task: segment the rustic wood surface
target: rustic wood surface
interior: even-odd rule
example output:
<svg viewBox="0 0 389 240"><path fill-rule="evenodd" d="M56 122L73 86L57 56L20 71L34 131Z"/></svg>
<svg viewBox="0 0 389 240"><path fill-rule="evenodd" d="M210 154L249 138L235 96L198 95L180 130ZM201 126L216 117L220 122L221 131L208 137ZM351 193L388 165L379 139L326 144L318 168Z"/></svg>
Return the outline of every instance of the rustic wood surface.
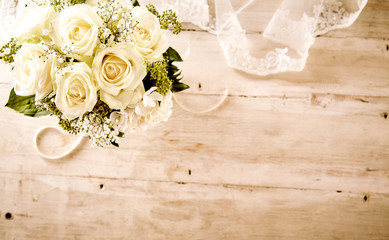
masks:
<svg viewBox="0 0 389 240"><path fill-rule="evenodd" d="M119 150L113 147L97 150L90 146L86 139L71 155L59 160L46 160L38 156L32 144L35 131L45 124L56 125L55 118L30 119L4 107L0 107L0 239L190 239L389 239L389 87L389 1L370 0L360 17L350 28L333 31L318 38L311 50L305 71L298 73L285 73L264 77L253 76L228 68L214 36L189 25L182 36L190 40L191 53L182 66L186 81L191 85L191 90L177 95L177 100L194 110L204 109L219 101L225 88L230 90L227 99L218 110L205 114L195 114L184 111L176 104L170 121L147 132L136 134L121 141ZM259 37L275 6L259 1L240 17L251 38ZM63 151L75 141L75 137L58 135L46 142L45 152ZM12 75L1 65L0 102L5 105L11 87ZM252 23L252 18L265 20Z"/></svg>

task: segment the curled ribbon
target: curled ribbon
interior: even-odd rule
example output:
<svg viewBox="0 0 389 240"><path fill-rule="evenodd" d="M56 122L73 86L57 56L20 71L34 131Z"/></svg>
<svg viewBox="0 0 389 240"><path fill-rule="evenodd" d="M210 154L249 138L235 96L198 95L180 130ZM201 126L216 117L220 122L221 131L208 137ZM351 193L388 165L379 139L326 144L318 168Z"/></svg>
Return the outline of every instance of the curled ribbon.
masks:
<svg viewBox="0 0 389 240"><path fill-rule="evenodd" d="M62 154L54 155L48 155L43 152L42 151L40 147L40 142L39 140L44 132L50 129L54 129L59 132L62 133L62 129L56 126L45 126L36 131L34 138L34 145L35 149L40 156L46 159L53 160L62 158L68 155L74 151L80 144L84 136L85 135L80 135L80 136L72 146L72 147L63 153Z"/></svg>

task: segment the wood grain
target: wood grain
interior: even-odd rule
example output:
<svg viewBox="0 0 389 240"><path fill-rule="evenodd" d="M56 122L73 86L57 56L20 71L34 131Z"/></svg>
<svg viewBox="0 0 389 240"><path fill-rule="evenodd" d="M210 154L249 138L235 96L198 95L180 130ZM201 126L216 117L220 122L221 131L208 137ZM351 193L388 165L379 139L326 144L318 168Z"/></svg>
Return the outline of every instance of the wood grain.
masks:
<svg viewBox="0 0 389 240"><path fill-rule="evenodd" d="M13 213L13 220L2 220L2 227L8 230L2 233L3 239L52 239L54 235L56 239L210 239L299 239L303 237L307 239L384 239L389 237L387 226L389 222L386 216L389 214L388 195L376 194L363 195L346 192L261 188L238 186L225 186L197 184L178 184L170 182L139 181L115 179L98 179L91 177L71 177L4 174L0 183L6 189L12 189L0 203Z"/></svg>
<svg viewBox="0 0 389 240"><path fill-rule="evenodd" d="M357 22L349 28L333 31L318 38L311 49L306 68L301 73L285 73L264 77L257 77L228 68L215 36L190 26L181 35L191 43L191 53L182 65L185 79L191 86L190 90L176 95L177 101L195 111L204 109L219 101L225 88L230 89L227 98L220 108L207 114L194 114L183 110L175 103L173 116L168 122L146 132L137 133L120 142L120 149L112 147L100 150L89 146L87 139L70 155L60 160L50 161L40 158L33 149L32 140L37 129L45 124L56 125L56 118L31 119L20 115L4 107L0 107L0 239L283 239L389 239L389 50L389 6L387 1L370 0ZM258 1L240 16L251 40L261 42L260 35L278 1ZM0 102L6 103L13 76L1 66L0 91ZM50 143L58 151L63 151L75 139L64 135ZM258 44L252 49L259 54L265 50L265 45ZM240 1L233 1L235 7L239 7Z"/></svg>

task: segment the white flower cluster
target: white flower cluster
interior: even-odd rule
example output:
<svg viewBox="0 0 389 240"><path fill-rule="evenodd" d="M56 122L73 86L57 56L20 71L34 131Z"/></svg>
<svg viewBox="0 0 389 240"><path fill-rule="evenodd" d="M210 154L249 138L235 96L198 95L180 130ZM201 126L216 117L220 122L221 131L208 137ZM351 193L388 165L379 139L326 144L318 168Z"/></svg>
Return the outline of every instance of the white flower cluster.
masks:
<svg viewBox="0 0 389 240"><path fill-rule="evenodd" d="M93 146L102 147L118 141L118 137L120 136L120 132L114 128L114 124L110 118L101 116L99 113L89 112L81 117L75 119L69 122L70 123L68 131L74 134L84 134L90 138ZM64 119L63 113L59 112L58 111L55 106L55 98L51 98L48 102L40 101L36 101L36 105L46 111L50 111L57 115L60 119Z"/></svg>
<svg viewBox="0 0 389 240"><path fill-rule="evenodd" d="M112 129L111 120L107 117L100 118L102 117L94 112L89 112L89 113L80 118L77 119L71 123L71 127L78 129L90 138L93 145L97 147L102 147L118 141L119 132Z"/></svg>
<svg viewBox="0 0 389 240"><path fill-rule="evenodd" d="M35 95L35 100L40 101L46 98L52 98L56 108L62 114L56 114L59 118L70 123L69 127L89 135L93 142L99 146L116 141L118 135L130 132L135 129L145 129L169 118L172 111L171 91L163 95L159 93L155 81L153 86L147 85L149 89L145 89L144 81L149 70L147 65L159 61L165 61L163 55L169 47L165 30L161 29L159 19L145 7L133 7L130 0L89 0L81 4L73 4L78 0L33 0L19 19L15 31L15 37L22 48L15 54L15 77L13 85L16 94L22 96ZM109 112L104 117L92 111L100 100L109 107ZM2 53L9 54L11 49L5 48Z"/></svg>
<svg viewBox="0 0 389 240"><path fill-rule="evenodd" d="M117 1L105 1L97 3L97 12L104 22L103 26L100 30L100 39L104 46L106 42L106 44L111 44L115 42L132 42L130 35L133 31L135 27L136 23L132 21L132 15L131 11L133 7L129 1Z"/></svg>
<svg viewBox="0 0 389 240"><path fill-rule="evenodd" d="M119 111L116 111L111 114L110 119L114 128L118 131L125 133L133 132L139 130L146 130L148 127L156 125L163 121L166 122L172 113L172 109L173 105L172 100L172 94L170 91L165 97L155 91L157 87L153 87L143 94L143 101L139 102L134 106L123 109Z"/></svg>

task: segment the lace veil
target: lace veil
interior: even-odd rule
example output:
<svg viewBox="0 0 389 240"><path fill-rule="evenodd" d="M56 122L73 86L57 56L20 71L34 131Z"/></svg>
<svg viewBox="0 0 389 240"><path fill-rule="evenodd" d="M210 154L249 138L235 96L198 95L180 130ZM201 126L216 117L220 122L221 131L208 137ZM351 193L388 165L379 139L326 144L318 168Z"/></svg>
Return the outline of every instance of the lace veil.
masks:
<svg viewBox="0 0 389 240"><path fill-rule="evenodd" d="M334 29L348 27L356 20L368 1L366 0L273 0L247 0L233 6L230 0L153 0L140 0L143 4L152 3L160 9L174 9L177 13L180 20L184 22L189 22L196 25L200 28L216 35L223 51L228 64L232 67L245 72L262 76L287 71L300 71L304 69L310 47L314 44L316 36ZM241 22L251 22L248 31L261 33L260 25L265 25L262 34L254 40L247 38L245 27ZM249 16L257 10L271 14L264 15L264 19L240 19L240 16ZM253 29L253 25L258 22L258 29ZM250 50L250 46L256 46L255 51Z"/></svg>

